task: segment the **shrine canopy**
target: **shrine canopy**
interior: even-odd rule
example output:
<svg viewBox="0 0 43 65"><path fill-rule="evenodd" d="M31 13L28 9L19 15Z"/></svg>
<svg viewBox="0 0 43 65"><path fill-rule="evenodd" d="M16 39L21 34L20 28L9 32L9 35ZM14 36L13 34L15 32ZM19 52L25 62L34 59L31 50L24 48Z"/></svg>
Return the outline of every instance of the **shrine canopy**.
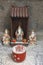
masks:
<svg viewBox="0 0 43 65"><path fill-rule="evenodd" d="M28 6L19 7L15 6L12 6L11 11L11 17L17 17L24 18L28 18Z"/></svg>

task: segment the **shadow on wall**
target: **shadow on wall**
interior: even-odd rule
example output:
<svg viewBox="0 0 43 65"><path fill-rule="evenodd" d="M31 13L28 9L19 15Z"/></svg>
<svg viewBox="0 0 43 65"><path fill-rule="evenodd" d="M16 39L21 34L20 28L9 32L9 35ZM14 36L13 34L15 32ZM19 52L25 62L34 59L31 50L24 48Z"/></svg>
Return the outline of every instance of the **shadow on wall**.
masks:
<svg viewBox="0 0 43 65"><path fill-rule="evenodd" d="M7 28L9 31L11 27L10 16L10 7L7 14L6 14L4 26L4 30Z"/></svg>
<svg viewBox="0 0 43 65"><path fill-rule="evenodd" d="M0 5L0 10L4 10L4 6Z"/></svg>
<svg viewBox="0 0 43 65"><path fill-rule="evenodd" d="M33 7L31 3L27 6L29 6L29 11L28 9L29 13L29 24L28 22L29 27L28 25L29 30L27 31L31 31L33 29L36 31L38 31L38 24L39 26L38 20L33 18Z"/></svg>

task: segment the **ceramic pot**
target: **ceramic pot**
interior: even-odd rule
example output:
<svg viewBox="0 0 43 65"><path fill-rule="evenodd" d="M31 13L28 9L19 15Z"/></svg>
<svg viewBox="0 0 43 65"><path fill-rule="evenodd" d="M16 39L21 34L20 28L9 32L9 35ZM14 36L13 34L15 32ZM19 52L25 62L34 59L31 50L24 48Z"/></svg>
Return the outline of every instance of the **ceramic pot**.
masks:
<svg viewBox="0 0 43 65"><path fill-rule="evenodd" d="M25 60L26 54L26 47L22 45L17 45L13 47L12 52L12 57L14 61L19 62L23 62L21 61Z"/></svg>

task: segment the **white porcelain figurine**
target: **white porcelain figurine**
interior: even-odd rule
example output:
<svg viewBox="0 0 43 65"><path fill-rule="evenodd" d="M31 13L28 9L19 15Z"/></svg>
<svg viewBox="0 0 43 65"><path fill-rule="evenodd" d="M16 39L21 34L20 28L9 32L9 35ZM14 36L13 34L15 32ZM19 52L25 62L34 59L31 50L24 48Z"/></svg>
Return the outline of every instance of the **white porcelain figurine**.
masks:
<svg viewBox="0 0 43 65"><path fill-rule="evenodd" d="M10 41L10 37L8 33L8 31L9 30L5 29L5 32L2 39L4 45L9 45Z"/></svg>
<svg viewBox="0 0 43 65"><path fill-rule="evenodd" d="M31 44L35 44L36 42L36 35L33 29L30 36L29 35L29 40Z"/></svg>
<svg viewBox="0 0 43 65"><path fill-rule="evenodd" d="M18 26L18 28L15 33L17 41L21 41L23 38L24 33L21 27L22 26Z"/></svg>

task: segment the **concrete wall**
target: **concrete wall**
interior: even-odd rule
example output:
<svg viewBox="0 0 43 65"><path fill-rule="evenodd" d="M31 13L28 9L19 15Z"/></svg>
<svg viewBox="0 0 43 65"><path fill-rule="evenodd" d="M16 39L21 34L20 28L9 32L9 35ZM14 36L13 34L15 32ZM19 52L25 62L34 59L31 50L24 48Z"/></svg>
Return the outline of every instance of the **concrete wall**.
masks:
<svg viewBox="0 0 43 65"><path fill-rule="evenodd" d="M0 32L4 32L4 31L5 28L9 28L10 30L10 9L12 4L14 4L16 6L23 6L28 5L29 7L29 12L28 10L29 14L29 29L31 30L32 29L36 29L34 30L39 31L43 30L43 1L36 1L32 0L34 1L24 0L0 0Z"/></svg>

